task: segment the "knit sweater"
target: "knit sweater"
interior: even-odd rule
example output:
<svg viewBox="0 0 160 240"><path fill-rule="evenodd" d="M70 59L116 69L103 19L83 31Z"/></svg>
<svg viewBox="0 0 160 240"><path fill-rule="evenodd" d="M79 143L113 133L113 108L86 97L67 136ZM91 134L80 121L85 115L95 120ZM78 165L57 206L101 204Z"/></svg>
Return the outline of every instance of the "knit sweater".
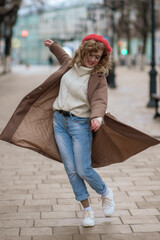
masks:
<svg viewBox="0 0 160 240"><path fill-rule="evenodd" d="M73 114L79 117L89 118L90 116L90 105L88 101L87 95L87 91L88 83L90 75L90 72L92 69L85 67L81 66L79 67L75 64L69 71L64 74L61 80L60 88L58 97L56 99L53 105L53 109L56 110L60 110L69 111Z"/></svg>
<svg viewBox="0 0 160 240"><path fill-rule="evenodd" d="M53 110L61 110L68 111L75 115L79 117L88 118L90 117L90 113L91 113L90 109L90 105L88 101L87 93L88 83L90 75L92 68L89 68L81 66L79 68L75 63L74 66L67 72L62 76L60 87L59 94L54 102L53 106ZM99 117L98 119L102 124L102 119L103 118Z"/></svg>

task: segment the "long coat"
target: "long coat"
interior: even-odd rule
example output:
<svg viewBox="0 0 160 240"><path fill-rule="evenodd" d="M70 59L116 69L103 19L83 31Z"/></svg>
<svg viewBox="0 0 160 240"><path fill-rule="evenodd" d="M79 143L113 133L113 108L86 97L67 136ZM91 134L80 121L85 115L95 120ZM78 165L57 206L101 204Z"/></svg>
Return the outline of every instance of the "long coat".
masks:
<svg viewBox="0 0 160 240"><path fill-rule="evenodd" d="M57 161L62 162L55 140L52 121L53 121L53 114L52 105L59 92L60 81L65 72L69 70L68 62L70 58L62 48L55 42L50 49L58 59L61 65L61 67L55 72L42 84L24 97L17 108L3 131L0 136L0 140L1 140L23 147L31 149L52 159ZM110 164L122 162L137 153L140 152L149 147L160 143L160 141L138 130L119 121L109 113L104 114L106 105L101 104L101 107L97 107L96 102L102 97L107 94L106 89L106 83L104 84L104 75L91 75L88 85L88 98L91 105L91 118L96 117L103 116L103 122L104 122L98 131L94 134L92 146L92 167L102 167Z"/></svg>

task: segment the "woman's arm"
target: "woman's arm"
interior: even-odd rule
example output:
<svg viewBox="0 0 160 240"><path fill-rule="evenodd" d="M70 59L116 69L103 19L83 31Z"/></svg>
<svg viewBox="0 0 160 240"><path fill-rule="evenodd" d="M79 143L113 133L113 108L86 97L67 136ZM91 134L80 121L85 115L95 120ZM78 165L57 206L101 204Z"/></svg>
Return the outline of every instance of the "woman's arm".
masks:
<svg viewBox="0 0 160 240"><path fill-rule="evenodd" d="M51 52L55 55L61 65L65 62L70 60L71 59L70 57L59 44L55 41L53 41L49 39L48 39L44 41L44 45L49 48Z"/></svg>
<svg viewBox="0 0 160 240"><path fill-rule="evenodd" d="M105 76L101 76L101 78L98 85L94 91L92 95L90 100L91 110L91 114L90 118L91 120L95 118L101 117L103 118L107 108L108 98L108 89L106 80Z"/></svg>

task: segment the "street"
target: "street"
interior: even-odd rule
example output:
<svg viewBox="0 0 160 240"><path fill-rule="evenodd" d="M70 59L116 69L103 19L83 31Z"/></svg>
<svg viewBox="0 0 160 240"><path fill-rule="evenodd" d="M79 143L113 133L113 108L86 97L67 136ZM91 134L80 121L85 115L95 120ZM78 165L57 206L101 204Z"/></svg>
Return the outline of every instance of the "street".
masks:
<svg viewBox="0 0 160 240"><path fill-rule="evenodd" d="M90 201L95 213L96 226L92 228L83 228L81 224L82 220L82 206L74 199L74 195L62 164L51 160L30 150L21 148L2 141L0 142L0 240L91 240L156 240L160 239L160 145L152 147L136 155L122 163L108 166L97 170L107 185L113 189L116 206L116 210L112 218L104 218L100 198L88 185L90 195ZM147 66L144 72L136 68L128 69L124 66L116 68L116 89L109 89L109 99L107 111L112 113L119 120L152 136L160 138L160 118L153 119L155 109L146 107L149 100L149 69ZM45 80L58 66L54 67L44 66L17 66L13 68L12 73L0 77L0 133L3 129L22 98ZM158 77L160 80L160 72L158 68Z"/></svg>

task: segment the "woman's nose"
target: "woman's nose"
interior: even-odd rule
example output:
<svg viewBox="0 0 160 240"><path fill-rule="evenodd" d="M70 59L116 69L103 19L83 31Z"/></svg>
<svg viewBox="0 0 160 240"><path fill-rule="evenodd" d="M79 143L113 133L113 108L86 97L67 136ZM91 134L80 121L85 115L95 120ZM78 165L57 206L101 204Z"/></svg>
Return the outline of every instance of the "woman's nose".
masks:
<svg viewBox="0 0 160 240"><path fill-rule="evenodd" d="M95 61L95 56L91 56L91 61L95 62L93 61Z"/></svg>

